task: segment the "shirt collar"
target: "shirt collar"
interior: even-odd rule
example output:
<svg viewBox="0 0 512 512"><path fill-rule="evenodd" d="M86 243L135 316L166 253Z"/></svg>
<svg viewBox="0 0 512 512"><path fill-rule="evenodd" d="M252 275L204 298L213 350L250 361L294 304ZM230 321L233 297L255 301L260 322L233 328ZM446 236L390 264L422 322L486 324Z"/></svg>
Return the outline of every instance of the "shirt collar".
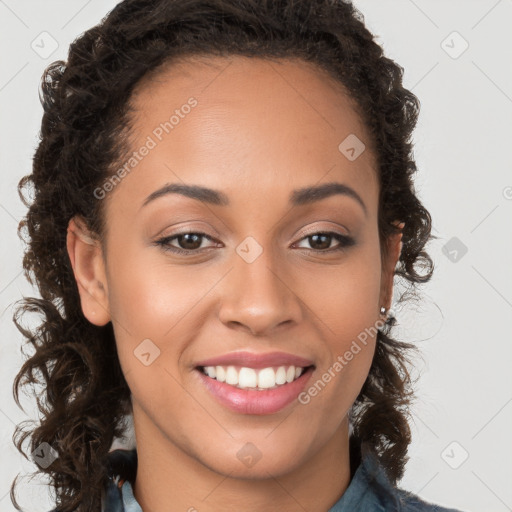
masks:
<svg viewBox="0 0 512 512"><path fill-rule="evenodd" d="M339 500L330 508L328 512L347 512L357 510L362 510L370 512L382 512L390 510L400 510L400 505L395 486L394 486L371 445L367 443L362 443L360 449L359 458L352 456L352 450L356 448L351 447L351 468L354 469L353 462L358 459L359 463L352 472L352 477L349 485Z"/></svg>

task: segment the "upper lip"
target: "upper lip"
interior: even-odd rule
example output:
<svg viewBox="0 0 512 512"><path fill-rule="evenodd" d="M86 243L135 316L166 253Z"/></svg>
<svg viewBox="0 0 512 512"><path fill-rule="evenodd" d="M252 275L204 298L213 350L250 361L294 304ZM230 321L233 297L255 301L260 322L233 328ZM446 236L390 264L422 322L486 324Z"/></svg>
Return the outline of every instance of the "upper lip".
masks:
<svg viewBox="0 0 512 512"><path fill-rule="evenodd" d="M240 351L222 355L198 362L196 366L204 367L211 366L237 366L253 368L263 368L277 366L287 366L306 367L314 365L312 361L299 356L282 352L256 353L245 351Z"/></svg>

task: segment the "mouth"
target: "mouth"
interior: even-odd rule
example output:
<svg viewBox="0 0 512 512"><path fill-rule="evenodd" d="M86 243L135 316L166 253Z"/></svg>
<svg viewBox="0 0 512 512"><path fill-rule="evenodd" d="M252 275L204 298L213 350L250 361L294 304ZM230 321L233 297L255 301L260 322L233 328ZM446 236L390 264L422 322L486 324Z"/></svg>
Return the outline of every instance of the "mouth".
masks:
<svg viewBox="0 0 512 512"><path fill-rule="evenodd" d="M215 366L199 366L195 368L209 378L218 382L226 384L239 389L246 390L266 391L279 388L297 380L309 370L315 366L313 365L303 367L291 365L273 366L262 368L254 368L242 366L229 365L225 366L221 365Z"/></svg>
<svg viewBox="0 0 512 512"><path fill-rule="evenodd" d="M288 407L293 407L294 403L312 376L315 369L315 365L301 366L289 364L277 366L266 366L257 368L232 364L218 365L200 365L195 367L195 372L204 390L220 405L238 414L253 415L269 415L277 413Z"/></svg>
<svg viewBox="0 0 512 512"><path fill-rule="evenodd" d="M277 413L294 402L302 391L311 377L315 368L312 360L294 354L282 352L258 353L247 351L238 351L195 362L194 370L199 379L200 384L217 403L236 413L258 415Z"/></svg>

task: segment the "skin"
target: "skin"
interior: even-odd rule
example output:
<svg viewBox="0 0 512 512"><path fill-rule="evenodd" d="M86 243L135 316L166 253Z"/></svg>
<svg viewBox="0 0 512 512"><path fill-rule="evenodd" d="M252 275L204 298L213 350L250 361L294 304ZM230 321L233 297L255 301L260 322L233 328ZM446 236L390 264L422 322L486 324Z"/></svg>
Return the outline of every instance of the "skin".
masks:
<svg viewBox="0 0 512 512"><path fill-rule="evenodd" d="M313 360L316 367L308 385L315 383L363 331L382 319L379 307L391 305L394 270L401 250L401 233L388 239L385 257L378 236L378 185L375 158L367 130L341 86L309 63L287 60L278 62L238 57L187 60L142 81L131 100L136 112L131 147L136 151L157 126L192 96L199 102L106 197L106 252L78 217L70 221L67 247L87 320L100 326L112 321L121 365L131 392L139 463L134 493L143 510L162 511L326 511L341 497L350 482L347 415L369 372L376 341L371 335L361 350L306 406L296 401L275 414L255 415L236 413L219 404L200 381L195 365L200 360L243 349L257 354L279 350ZM365 202L367 214L354 198L338 194L307 205L290 208L288 198L292 190L330 182L344 183L354 189ZM224 192L231 200L228 206L213 205L177 194L168 194L142 206L147 196L167 183L199 184ZM174 255L153 242L180 231L207 233L213 240L199 238L193 256ZM366 150L351 162L337 148L350 133L366 143ZM133 354L138 345L148 337L160 350L160 355L147 367ZM324 252L341 244L334 238L314 242L308 235L325 231L352 236L356 243L339 251ZM249 264L234 249L250 235L264 251ZM249 468L238 459L237 452L250 441L262 455L259 461ZM176 237L169 245L185 249L194 245Z"/></svg>

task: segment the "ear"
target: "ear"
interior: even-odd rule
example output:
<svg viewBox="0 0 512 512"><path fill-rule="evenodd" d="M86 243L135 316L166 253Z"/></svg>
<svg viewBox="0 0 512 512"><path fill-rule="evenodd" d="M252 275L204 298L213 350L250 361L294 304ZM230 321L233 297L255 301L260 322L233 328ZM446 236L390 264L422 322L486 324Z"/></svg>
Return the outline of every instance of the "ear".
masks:
<svg viewBox="0 0 512 512"><path fill-rule="evenodd" d="M393 296L393 290L394 272L400 256L403 244L402 241L402 230L405 225L405 222L395 222L394 224L401 230L399 233L393 234L388 237L386 243L387 243L382 262L382 270L381 287L379 307L383 306L387 309L391 308Z"/></svg>
<svg viewBox="0 0 512 512"><path fill-rule="evenodd" d="M93 236L83 220L76 216L69 221L67 233L67 249L80 296L82 310L85 317L93 324L99 326L105 325L111 320L109 307L107 282L103 254L100 241Z"/></svg>

